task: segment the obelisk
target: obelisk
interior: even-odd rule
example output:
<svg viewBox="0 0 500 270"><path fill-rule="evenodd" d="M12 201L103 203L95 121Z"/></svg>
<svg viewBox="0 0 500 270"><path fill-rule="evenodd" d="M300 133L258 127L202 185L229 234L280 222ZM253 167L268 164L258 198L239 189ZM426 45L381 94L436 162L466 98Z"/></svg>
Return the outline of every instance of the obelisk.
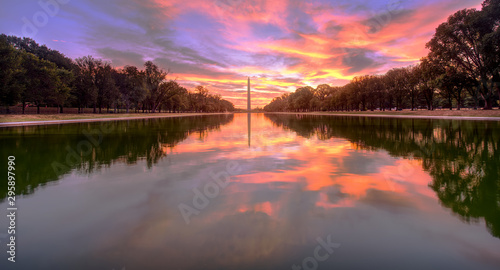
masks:
<svg viewBox="0 0 500 270"><path fill-rule="evenodd" d="M247 109L249 113L251 110L250 92L250 79L248 76L248 84L247 99Z"/></svg>

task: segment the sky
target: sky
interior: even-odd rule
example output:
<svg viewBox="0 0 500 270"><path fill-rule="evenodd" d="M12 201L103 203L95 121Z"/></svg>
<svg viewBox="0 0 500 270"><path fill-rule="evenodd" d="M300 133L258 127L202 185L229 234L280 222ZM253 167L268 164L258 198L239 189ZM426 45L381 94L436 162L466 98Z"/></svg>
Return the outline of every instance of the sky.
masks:
<svg viewBox="0 0 500 270"><path fill-rule="evenodd" d="M450 15L463 8L480 8L481 0L438 0L434 1L384 0L377 1L355 0L321 1L273 0L89 0L1 0L0 33L11 35L31 37L36 41L60 52L73 59L88 55L108 61L116 68L132 65L143 68L143 63L150 60L169 72L168 79L175 80L189 90L201 84L241 108L245 108L247 76L252 80L252 107L262 107L270 102L273 98L307 85L314 87L320 84L343 85L356 76L370 74L382 74L392 68L416 64L421 57L428 55L425 45L431 38L436 27Z"/></svg>

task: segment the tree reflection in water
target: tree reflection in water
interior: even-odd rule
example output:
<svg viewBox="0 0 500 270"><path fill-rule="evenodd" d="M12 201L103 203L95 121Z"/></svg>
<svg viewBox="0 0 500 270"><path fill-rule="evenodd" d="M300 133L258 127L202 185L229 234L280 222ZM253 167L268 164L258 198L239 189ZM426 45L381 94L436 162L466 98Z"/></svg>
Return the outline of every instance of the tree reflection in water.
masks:
<svg viewBox="0 0 500 270"><path fill-rule="evenodd" d="M433 180L429 185L436 193L442 205L450 209L461 219L466 222L478 222L483 217L490 233L494 236L500 238L500 152L499 148L500 140L500 122L494 121L473 121L385 118L346 116L326 116L266 114L269 119L278 126L291 130L304 137L317 136L318 139L325 140L336 137L347 139L361 148L371 150L383 149L394 157L413 158L422 160L424 170L432 176Z"/></svg>
<svg viewBox="0 0 500 270"><path fill-rule="evenodd" d="M208 131L215 130L233 121L233 114L217 115L129 120L58 125L31 126L0 129L0 156L5 157L12 155L16 156L16 194L21 195L31 194L39 186L43 186L76 169L80 173L89 174L104 167L109 166L114 162L124 162L128 164L133 164L142 159L146 159L146 163L149 169L162 158L166 156L168 150L187 138L190 134L197 133L201 139L207 135ZM93 138L98 140L99 136L92 131L102 130L103 125L109 126L110 132L101 132L102 138L100 143L94 144L85 134L92 133ZM0 201L4 200L7 194L7 181L0 181ZM1 173L7 175L6 166L2 166ZM90 151L82 146L82 142L91 147Z"/></svg>

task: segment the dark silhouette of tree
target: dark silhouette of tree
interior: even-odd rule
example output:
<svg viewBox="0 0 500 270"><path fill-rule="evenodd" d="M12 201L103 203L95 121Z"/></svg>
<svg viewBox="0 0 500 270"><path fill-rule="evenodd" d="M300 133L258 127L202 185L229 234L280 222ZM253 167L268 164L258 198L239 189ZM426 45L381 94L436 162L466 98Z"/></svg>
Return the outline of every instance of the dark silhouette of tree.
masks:
<svg viewBox="0 0 500 270"><path fill-rule="evenodd" d="M37 112L40 113L40 106L45 105L58 107L61 114L65 106L73 106L78 107L78 113L84 112L84 109L92 107L94 113L101 113L104 107L109 113L112 108L114 113L123 108L128 113L132 107L137 113L140 107L143 112L161 112L162 109L171 112L195 111L200 112L221 112L234 111L234 105L219 95L208 94L208 89L202 91L196 90L194 95L175 81L165 79L169 73L150 61L146 62L142 71L133 66L126 66L121 70L113 68L110 63L88 56L78 58L73 61L57 51L49 49L44 45L40 45L30 38L22 38L0 34L0 105L5 106L5 110L9 114L9 106L17 105L21 101L23 113L27 105L37 105Z"/></svg>
<svg viewBox="0 0 500 270"><path fill-rule="evenodd" d="M302 87L296 90L295 92L290 95L289 104L288 104L290 109L294 111L308 111L309 109L310 101L313 99L314 95L314 89L309 86L305 86L307 87Z"/></svg>
<svg viewBox="0 0 500 270"><path fill-rule="evenodd" d="M144 74L146 82L147 96L146 98L149 106L150 106L151 112L156 112L160 104L165 97L167 88L162 83L166 78L168 72L161 69L151 61L148 61L144 64L145 68Z"/></svg>
<svg viewBox="0 0 500 270"><path fill-rule="evenodd" d="M76 64L75 69L76 76L75 81L74 95L78 103L79 113L80 110L89 106L96 105L97 103L98 90L97 85L97 74L99 66L101 61L95 59L91 56L84 56L86 57L77 58L75 61ZM96 112L95 107L94 108L94 112Z"/></svg>
<svg viewBox="0 0 500 270"><path fill-rule="evenodd" d="M447 105L451 110L453 106L452 101L456 99L457 106L457 110L460 110L463 104L463 101L465 97L465 93L464 89L470 88L474 87L474 80L464 73L460 72L457 68L453 67L446 67L446 71L437 78L437 82L440 90L440 94L443 98L447 100Z"/></svg>
<svg viewBox="0 0 500 270"><path fill-rule="evenodd" d="M113 76L113 70L110 64L102 61L98 61L97 64L95 82L97 90L97 96L96 105L98 108L100 114L102 108L105 107L107 108L109 113L110 107L114 107L115 103L118 101L120 92L118 88L115 83Z"/></svg>
<svg viewBox="0 0 500 270"><path fill-rule="evenodd" d="M494 93L493 88L494 82L492 78L498 67L498 61L496 67L488 58L494 51L494 45L489 47L484 45L493 42L492 38L498 27L497 21L500 13L486 11L495 9L489 8L484 11L479 11L475 9L467 9L461 10L450 16L447 21L438 27L434 36L426 46L431 50L431 57L439 58L451 65L459 68L470 77L476 79L476 83L479 93L485 102L485 109L491 109L493 105ZM489 7L498 1L489 1L484 3ZM498 57L491 55L494 59Z"/></svg>
<svg viewBox="0 0 500 270"><path fill-rule="evenodd" d="M22 60L21 55L13 46L9 44L5 35L1 35L0 38L0 101L1 105L5 106L8 114L9 112L9 106L14 105L21 100L22 87L19 78L24 76L22 73L24 72L21 67Z"/></svg>
<svg viewBox="0 0 500 270"><path fill-rule="evenodd" d="M418 86L420 82L421 78L421 73L422 69L421 69L420 65L413 65L415 66L411 66L407 67L407 76L408 74L407 83L406 81L407 85L408 96L410 103L410 107L412 111L414 110L418 103L419 92L418 91Z"/></svg>
<svg viewBox="0 0 500 270"><path fill-rule="evenodd" d="M115 72L115 82L117 82L118 87L121 94L121 99L126 109L127 114L131 106L131 105L135 104L137 109L140 103L145 99L146 93L146 86L145 82L144 73L140 71L137 67L133 66L127 66L120 72Z"/></svg>
<svg viewBox="0 0 500 270"><path fill-rule="evenodd" d="M482 5L482 12L484 17L486 21L485 23L489 25L493 25L493 31L492 31L484 36L481 41L481 51L487 56L485 59L485 64L488 70L492 71L492 79L494 87L496 88L498 97L500 98L500 27L498 27L500 24L500 0L485 0Z"/></svg>
<svg viewBox="0 0 500 270"><path fill-rule="evenodd" d="M188 90L185 88L178 85L175 85L175 93L174 91L172 96L171 94L167 100L166 98L165 104L164 106L166 111L172 112L176 112L185 111L189 109L189 101Z"/></svg>
<svg viewBox="0 0 500 270"><path fill-rule="evenodd" d="M328 110L329 106L327 102L328 97L332 94L332 87L331 87L327 84L322 84L317 86L314 93L316 99L315 100L315 110L319 110L324 111ZM317 99L317 104L316 102Z"/></svg>
<svg viewBox="0 0 500 270"><path fill-rule="evenodd" d="M397 110L399 110L406 107L406 103L409 91L408 90L409 83L408 80L410 76L408 70L405 68L397 68L395 69L389 70L385 76L386 78L386 87L388 88L389 94L393 97L394 101L394 106L395 104Z"/></svg>
<svg viewBox="0 0 500 270"><path fill-rule="evenodd" d="M26 37L22 38L14 36L7 36L3 33L1 36L5 37L9 43L17 49L34 55L41 59L54 63L59 68L64 69L70 71L73 69L73 63L71 59L65 56L61 53L55 50L50 50L47 46L43 45L40 46L35 40Z"/></svg>
<svg viewBox="0 0 500 270"><path fill-rule="evenodd" d="M30 53L23 54L22 65L26 72L30 76L25 76L23 84L25 84L22 96L23 106L28 101L33 102L37 107L37 113L40 114L40 107L42 104L46 104L52 100L63 105L69 94L69 89L63 80L68 81L71 76L64 70L58 69L54 63L41 59Z"/></svg>
<svg viewBox="0 0 500 270"><path fill-rule="evenodd" d="M63 109L70 99L71 95L71 85L74 79L73 73L67 70L63 69L57 69L56 77L59 79L55 82L57 83L55 90L51 92L51 93L47 98L48 103L56 105L59 109L58 113L63 113Z"/></svg>

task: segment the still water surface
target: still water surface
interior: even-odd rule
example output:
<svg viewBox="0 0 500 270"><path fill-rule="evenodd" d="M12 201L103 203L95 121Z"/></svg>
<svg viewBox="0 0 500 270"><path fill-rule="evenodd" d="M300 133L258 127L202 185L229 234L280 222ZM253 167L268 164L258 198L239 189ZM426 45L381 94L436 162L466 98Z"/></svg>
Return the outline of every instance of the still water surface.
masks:
<svg viewBox="0 0 500 270"><path fill-rule="evenodd" d="M6 176L7 155L16 156L17 186L17 245L16 264L9 263L4 251L0 263L0 269L337 269L500 269L500 122L486 122L265 114L224 115L75 124L0 129L0 152L5 164L0 171ZM5 178L0 185L0 208L5 214L7 186ZM6 236L8 219L3 213L0 217L0 236ZM2 238L2 250L7 250Z"/></svg>

